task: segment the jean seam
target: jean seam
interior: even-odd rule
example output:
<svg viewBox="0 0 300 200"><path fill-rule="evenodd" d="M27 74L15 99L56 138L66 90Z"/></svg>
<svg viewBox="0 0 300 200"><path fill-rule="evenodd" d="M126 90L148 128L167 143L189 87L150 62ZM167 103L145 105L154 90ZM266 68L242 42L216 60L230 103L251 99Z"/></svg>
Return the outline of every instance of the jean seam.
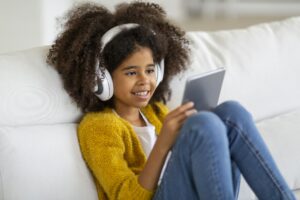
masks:
<svg viewBox="0 0 300 200"><path fill-rule="evenodd" d="M247 145L249 147L250 151L259 162L260 163L262 167L269 176L271 179L273 183L277 188L281 194L282 194L289 199L290 199L288 194L283 190L281 186L278 182L277 180L268 166L268 165L262 158L259 152L248 138L244 131L235 123L229 120L224 120L224 124L225 123L235 129L236 129L236 131L240 132L242 137L241 137Z"/></svg>

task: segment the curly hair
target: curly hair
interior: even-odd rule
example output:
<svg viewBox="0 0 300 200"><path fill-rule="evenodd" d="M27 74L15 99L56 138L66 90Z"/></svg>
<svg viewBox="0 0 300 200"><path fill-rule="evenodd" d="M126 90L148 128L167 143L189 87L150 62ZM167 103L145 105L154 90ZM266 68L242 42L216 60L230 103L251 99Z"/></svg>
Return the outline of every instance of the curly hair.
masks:
<svg viewBox="0 0 300 200"><path fill-rule="evenodd" d="M172 77L185 69L189 60L189 54L188 41L185 37L185 32L169 22L166 18L166 13L158 4L141 2L126 3L119 4L114 13L102 6L94 3L85 3L71 9L66 15L62 33L60 33L49 51L46 62L55 67L62 79L63 83L65 89L83 112L101 111L106 107L113 107L113 100L106 101L102 101L94 94L93 89L96 83L96 76L95 67L97 60L107 68L111 74L121 62L140 47L147 47L151 49L153 56L155 62L164 58L165 66L164 78L156 90L150 102L161 101L165 103L170 98L171 94L169 83ZM109 42L101 52L101 38L105 32L115 26L126 23L136 23L140 25L136 28L125 30L120 33Z"/></svg>

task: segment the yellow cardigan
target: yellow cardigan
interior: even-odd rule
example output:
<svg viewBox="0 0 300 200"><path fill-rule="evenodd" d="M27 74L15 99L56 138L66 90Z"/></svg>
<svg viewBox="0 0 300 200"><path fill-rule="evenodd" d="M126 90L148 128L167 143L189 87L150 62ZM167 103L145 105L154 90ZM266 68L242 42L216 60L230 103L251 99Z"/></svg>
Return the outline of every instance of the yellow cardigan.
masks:
<svg viewBox="0 0 300 200"><path fill-rule="evenodd" d="M99 199L104 200L108 199L113 200L148 200L152 198L154 191L149 191L142 187L138 182L138 176L144 166L146 161L146 157L144 153L140 142L130 123L114 114L111 109L107 108L104 111L95 113L87 113L78 126L78 137L81 150L83 157L91 171L94 177ZM141 110L150 123L154 125L157 134L159 133L162 126L162 122L168 111L167 107L160 103L154 103L160 110L159 115L154 112L154 106L149 105Z"/></svg>

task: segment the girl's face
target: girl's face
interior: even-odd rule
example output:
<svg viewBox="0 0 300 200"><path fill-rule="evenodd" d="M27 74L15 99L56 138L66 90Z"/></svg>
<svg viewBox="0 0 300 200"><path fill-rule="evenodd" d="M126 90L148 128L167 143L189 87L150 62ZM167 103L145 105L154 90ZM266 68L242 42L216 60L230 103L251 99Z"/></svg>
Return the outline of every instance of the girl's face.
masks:
<svg viewBox="0 0 300 200"><path fill-rule="evenodd" d="M116 109L126 109L124 110L135 108L133 109L144 107L147 105L155 90L156 86L155 65L153 59L152 52L149 48L143 47L135 52L129 56L113 71L112 76L114 88L114 103Z"/></svg>

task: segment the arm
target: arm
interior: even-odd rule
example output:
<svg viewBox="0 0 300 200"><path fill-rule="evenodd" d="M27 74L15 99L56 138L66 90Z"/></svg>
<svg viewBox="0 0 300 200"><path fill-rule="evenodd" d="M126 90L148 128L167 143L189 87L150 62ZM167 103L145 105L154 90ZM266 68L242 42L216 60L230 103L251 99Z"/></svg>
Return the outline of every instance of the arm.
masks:
<svg viewBox="0 0 300 200"><path fill-rule="evenodd" d="M169 151L175 142L180 129L183 123L187 117L197 112L193 107L193 103L187 103L177 108L169 113L166 117L164 121L163 126L155 144L151 152L143 170L140 174L138 180L143 187L148 190L155 190L159 177L167 155Z"/></svg>
<svg viewBox="0 0 300 200"><path fill-rule="evenodd" d="M124 158L125 147L122 135L121 128L116 127L114 122L107 121L103 126L103 119L96 120L92 119L88 119L81 123L78 129L78 133L81 150L83 156L90 169L95 177L96 180L102 187L109 199L127 199L138 200L142 199L149 200L152 198L153 192L147 190L138 183L138 176L130 168L127 161Z"/></svg>

